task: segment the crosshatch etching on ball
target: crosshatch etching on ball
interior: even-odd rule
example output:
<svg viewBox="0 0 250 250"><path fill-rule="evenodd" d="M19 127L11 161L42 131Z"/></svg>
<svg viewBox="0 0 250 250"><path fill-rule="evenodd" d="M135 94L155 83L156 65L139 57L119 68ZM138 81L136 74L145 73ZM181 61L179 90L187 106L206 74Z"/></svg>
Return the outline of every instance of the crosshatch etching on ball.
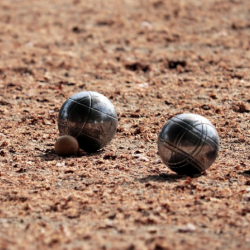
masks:
<svg viewBox="0 0 250 250"><path fill-rule="evenodd" d="M219 137L217 131L210 121L206 119L206 118L196 114L182 114L174 117L169 121L165 125L160 132L158 140L158 148L159 154L164 163L172 170L179 174L190 175L198 174L210 167L217 157L219 149Z"/></svg>
<svg viewBox="0 0 250 250"><path fill-rule="evenodd" d="M0 0L0 250L60 249L85 250L250 250L250 0L54 0Z"/></svg>
<svg viewBox="0 0 250 250"><path fill-rule="evenodd" d="M58 124L60 135L64 135L68 134L76 138L79 144L80 148L86 151L95 151L105 146L111 141L115 134L117 129L118 123L117 115L114 107L112 103L103 95L99 93L91 91L84 91L75 94L66 100L59 111Z"/></svg>

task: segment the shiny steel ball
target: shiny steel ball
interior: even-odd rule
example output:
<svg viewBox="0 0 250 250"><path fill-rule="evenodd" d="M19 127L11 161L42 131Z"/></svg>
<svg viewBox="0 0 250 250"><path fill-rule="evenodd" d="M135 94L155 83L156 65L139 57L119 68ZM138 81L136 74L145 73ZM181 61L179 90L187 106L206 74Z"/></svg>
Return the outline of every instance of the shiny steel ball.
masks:
<svg viewBox="0 0 250 250"><path fill-rule="evenodd" d="M79 147L78 141L72 136L68 135L62 135L64 136L60 136L56 141L55 146L55 151L58 155L63 156L68 156L72 155L77 154Z"/></svg>
<svg viewBox="0 0 250 250"><path fill-rule="evenodd" d="M192 175L201 173L211 166L218 154L219 148L219 137L215 128L209 120L199 115L189 113L191 114L183 114L175 116L165 124L160 133L158 139L158 151L161 158L165 165L178 174L185 175Z"/></svg>
<svg viewBox="0 0 250 250"><path fill-rule="evenodd" d="M59 112L58 122L58 126L60 135L68 134L76 138L79 144L80 148L86 151L95 151L105 146L111 141L115 134L117 129L118 123L117 115L115 109L113 105L106 97L99 93L95 92L88 91L84 91L75 94L65 101L61 108Z"/></svg>

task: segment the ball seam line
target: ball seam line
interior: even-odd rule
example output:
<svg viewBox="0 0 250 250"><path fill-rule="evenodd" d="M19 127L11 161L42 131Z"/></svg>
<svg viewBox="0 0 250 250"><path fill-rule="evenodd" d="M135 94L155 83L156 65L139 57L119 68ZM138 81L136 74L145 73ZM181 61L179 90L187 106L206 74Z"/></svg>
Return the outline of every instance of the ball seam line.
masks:
<svg viewBox="0 0 250 250"><path fill-rule="evenodd" d="M179 145L181 141L181 140L183 137L188 131L186 129L182 134L180 133L176 136L175 141L174 140L173 145L176 145L177 149ZM172 150L171 157L176 158L176 153L175 155L173 151ZM171 124L171 122L175 122L171 120L169 124Z"/></svg>
<svg viewBox="0 0 250 250"><path fill-rule="evenodd" d="M194 135L199 138L198 134L197 134L193 131L192 130L188 130L188 129L184 127L179 123L176 121L172 120L170 120L174 122L184 129L187 130ZM208 136L206 137L211 140L209 141L213 143L218 147L219 149L219 146L213 139ZM201 131L200 131L194 127L192 126L190 127L194 128L197 132L201 133ZM210 144L212 143L207 142L211 147L214 146ZM186 123L185 123L185 124L189 125Z"/></svg>
<svg viewBox="0 0 250 250"><path fill-rule="evenodd" d="M105 97L105 96L101 94L94 91L88 91L88 92L92 97L91 93L96 94L97 94L98 97L100 97L100 95ZM108 102L112 105L114 104L107 98L106 98Z"/></svg>
<svg viewBox="0 0 250 250"><path fill-rule="evenodd" d="M213 148L213 144L212 146L208 141L204 141L203 137L203 133L201 137L199 136L197 136L197 134L192 132L191 130L188 130L180 125L178 122L172 120L168 123L170 124L172 122L173 122L179 125L186 130L184 131L187 132L187 131L194 134L199 140L199 146L203 140L203 144L202 147L199 151L199 152L201 151L205 144L206 143ZM194 159L192 160L195 160L195 158L193 158L193 154L194 154L198 147L193 151L191 155L186 153L187 152L183 151L176 146L175 145L175 141L174 144L170 143L171 142L166 142L162 139L164 138L159 137L159 141L164 145L168 143L170 144L168 145L172 145L175 149L176 148L181 151L187 155L187 158L191 158L190 157ZM180 164L180 163L185 161L185 160L189 160L187 159L184 160L175 164ZM205 138L207 138L207 129L206 132ZM209 138L213 143L214 141L210 139L212 138ZM174 151L171 151L171 156L173 152ZM200 162L198 163L202 165ZM215 145L217 146L216 142ZM202 125L204 125L203 122ZM183 136L185 134L184 132ZM174 163L173 165L175 165ZM177 166L176 168L178 168ZM202 131L203 132L203 129Z"/></svg>
<svg viewBox="0 0 250 250"><path fill-rule="evenodd" d="M77 135L76 138L80 135L84 128L88 120L90 111L90 107L89 109L88 107L88 112L87 117L80 131ZM90 106L91 108L91 99L92 101L91 96L89 93L89 92L87 92L89 95L90 102ZM87 98L85 96L84 98L79 101L81 101ZM70 100L74 101L71 99L70 99ZM77 101L76 103L78 103Z"/></svg>
<svg viewBox="0 0 250 250"><path fill-rule="evenodd" d="M70 100L82 106L89 108L98 112L106 115L117 120L119 119L113 116L103 112L97 109L91 107L91 108L85 105L74 100L69 98L69 100Z"/></svg>
<svg viewBox="0 0 250 250"><path fill-rule="evenodd" d="M198 166L202 165L199 161L194 158L193 157L193 156L182 150L173 144L172 143L163 141L160 138L160 143L164 146L170 145L172 148L166 147L172 151L175 151L171 149L173 148L176 149L178 150L176 151L179 151L182 155L186 156L186 160L185 158L184 160L177 163L171 163L171 165L175 165L185 162L187 159L187 162L190 158L191 159L195 162L196 162ZM177 166L176 168L178 168Z"/></svg>
<svg viewBox="0 0 250 250"><path fill-rule="evenodd" d="M177 151L188 158L184 159L186 160L193 166L200 171L204 171L205 170L200 167L200 164L201 166L200 162L193 158L193 156L189 155L184 151L183 151L180 149L176 147L170 143L168 142L164 142L160 140L160 142L163 146L168 148L168 149L172 150L172 148L177 149ZM186 164L178 167L173 167L171 166L179 164L177 163L170 163L170 164L168 163L171 168L175 169L179 168L183 168L183 167L188 164ZM195 162L195 165L192 164L192 160L194 164Z"/></svg>
<svg viewBox="0 0 250 250"><path fill-rule="evenodd" d="M95 140L99 142L100 143L102 142L96 138L93 137L87 134L83 133L80 134L83 135Z"/></svg>
<svg viewBox="0 0 250 250"><path fill-rule="evenodd" d="M195 127L194 126L189 124L181 119L176 117L175 117L171 120L178 124L180 123L177 122L173 120L176 119L184 123L188 126L193 128L200 133L202 131L200 131ZM201 124L206 124L207 125L215 129L216 131L216 129L213 125L206 123L204 123L200 121ZM207 136L207 138L208 138L212 141L219 147L219 143L218 145L211 137ZM200 125L200 124L196 124L199 125Z"/></svg>
<svg viewBox="0 0 250 250"><path fill-rule="evenodd" d="M82 133L79 135L83 135L93 139L99 142L101 141L99 140L98 139L91 136L85 133L81 132ZM70 128L72 129L77 132L78 131L73 128ZM74 136L73 135L73 137L74 137Z"/></svg>
<svg viewBox="0 0 250 250"><path fill-rule="evenodd" d="M205 144L205 142L207 143L206 139L207 137L207 126L205 126L206 130L206 132L205 134L203 130L204 128L203 124L204 125L202 122L202 126L201 137L199 137L199 141L197 145L196 146L196 147L191 154L193 158L196 155L194 154L198 155L201 151L203 148ZM208 144L210 145L209 142Z"/></svg>

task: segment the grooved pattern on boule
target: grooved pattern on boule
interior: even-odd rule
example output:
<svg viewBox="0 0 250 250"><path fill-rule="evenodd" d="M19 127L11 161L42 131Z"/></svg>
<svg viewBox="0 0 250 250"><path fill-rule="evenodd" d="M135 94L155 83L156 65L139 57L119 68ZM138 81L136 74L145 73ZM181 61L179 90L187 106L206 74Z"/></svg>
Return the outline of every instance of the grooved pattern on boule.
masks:
<svg viewBox="0 0 250 250"><path fill-rule="evenodd" d="M108 144L115 135L118 124L117 114L113 105L106 97L96 92L87 91L83 91L73 95L63 104L59 112L58 122L58 126L60 134L69 134L73 136L78 140L80 148L81 148L87 151L94 151L99 149L103 147Z"/></svg>
<svg viewBox="0 0 250 250"><path fill-rule="evenodd" d="M91 96L88 92L89 97L90 105L89 103L90 107L88 107L88 112L87 117L85 122L84 123L80 131L76 137L77 138L82 132L86 124L86 121L87 121L89 116L90 110L92 104L91 103ZM80 100L80 102L84 100L86 98L84 98ZM86 106L84 105L77 102L79 104L82 106ZM75 101L69 98L71 100L74 102Z"/></svg>
<svg viewBox="0 0 250 250"><path fill-rule="evenodd" d="M199 115L191 114L183 114L172 118L171 120L166 123L159 135L158 142L158 148L159 154L164 163L172 170L180 174L185 174L187 175L200 173L207 169L215 160L218 154L219 148L219 137L217 132L213 125L205 118Z"/></svg>

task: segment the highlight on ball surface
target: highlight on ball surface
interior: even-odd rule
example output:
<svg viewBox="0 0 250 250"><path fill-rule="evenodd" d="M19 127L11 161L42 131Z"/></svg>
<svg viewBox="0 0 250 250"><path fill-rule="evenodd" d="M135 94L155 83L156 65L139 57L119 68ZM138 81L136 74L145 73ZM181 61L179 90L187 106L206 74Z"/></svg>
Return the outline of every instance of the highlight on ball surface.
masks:
<svg viewBox="0 0 250 250"><path fill-rule="evenodd" d="M115 134L118 126L118 121L116 111L112 103L103 95L99 93L91 91L84 91L75 94L66 100L59 111L58 124L60 135L68 134L76 138L79 144L80 148L86 151L95 151L107 145L111 141Z"/></svg>
<svg viewBox="0 0 250 250"><path fill-rule="evenodd" d="M158 148L159 154L162 160L170 169L179 174L190 175L198 174L209 168L215 160L218 154L220 141L219 140L219 136L215 128L209 120L202 116L190 113L188 114L183 114L175 116L165 124L160 133L158 139Z"/></svg>

